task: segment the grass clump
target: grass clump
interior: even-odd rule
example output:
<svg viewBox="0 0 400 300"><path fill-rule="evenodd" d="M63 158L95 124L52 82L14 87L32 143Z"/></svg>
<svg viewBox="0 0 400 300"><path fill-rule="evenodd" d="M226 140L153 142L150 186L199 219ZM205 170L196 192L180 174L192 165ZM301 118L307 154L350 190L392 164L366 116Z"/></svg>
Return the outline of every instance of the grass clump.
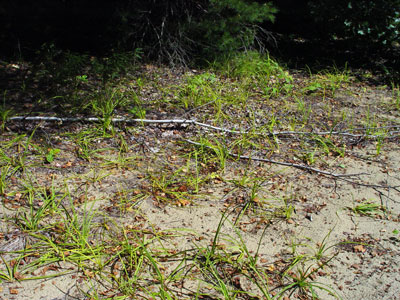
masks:
<svg viewBox="0 0 400 300"><path fill-rule="evenodd" d="M91 100L91 107L94 112L101 117L102 121L102 127L105 135L108 131L112 131L112 118L117 108L125 105L127 100L124 96L122 92L117 89L113 88L106 88L105 90L96 95L96 97Z"/></svg>
<svg viewBox="0 0 400 300"><path fill-rule="evenodd" d="M222 87L217 77L212 73L208 72L204 73L187 77L185 86L181 87L178 93L178 99L186 109L190 107L191 108L197 107L208 103L218 105L213 103L221 100L221 93Z"/></svg>
<svg viewBox="0 0 400 300"><path fill-rule="evenodd" d="M275 60L268 55L263 55L255 51L249 51L247 52L239 53L229 58L224 62L216 65L218 70L225 75L232 78L239 78L246 87L253 89L260 89L263 94L266 98L274 97L290 93L293 88L293 79L285 69Z"/></svg>
<svg viewBox="0 0 400 300"><path fill-rule="evenodd" d="M337 90L343 86L348 84L351 79L350 72L346 65L342 71L335 66L330 70L326 70L317 74L312 74L310 70L310 80L307 84L301 91L308 94L314 94L326 97L326 96L335 97Z"/></svg>
<svg viewBox="0 0 400 300"><path fill-rule="evenodd" d="M274 265L263 266L260 262L259 255L263 238L266 233L268 226L263 231L256 249L252 251L247 247L240 231L233 225L234 236L223 233L224 223L229 222L228 215L224 213L221 218L210 246L206 247L197 246L194 265L200 270L202 277L201 281L206 287L211 288L212 292L208 293L203 290L199 291L198 295L210 297L219 297L223 299L244 299L248 297L273 300L285 297L309 297L319 300L318 291L324 291L338 299L342 298L329 286L316 281L316 274L328 264L335 255L325 260L320 257L294 253L281 272L277 270ZM323 254L332 247L326 247L326 237L317 253ZM279 282L278 286L274 285Z"/></svg>

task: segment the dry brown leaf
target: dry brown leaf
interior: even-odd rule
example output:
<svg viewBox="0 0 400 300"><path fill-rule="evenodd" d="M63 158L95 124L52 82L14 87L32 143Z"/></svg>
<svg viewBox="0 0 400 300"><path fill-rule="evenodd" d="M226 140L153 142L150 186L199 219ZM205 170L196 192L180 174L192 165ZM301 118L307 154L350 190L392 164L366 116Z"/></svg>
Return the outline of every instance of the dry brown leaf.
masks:
<svg viewBox="0 0 400 300"><path fill-rule="evenodd" d="M267 270L271 272L273 272L275 270L275 266L273 265L271 265L267 267Z"/></svg>
<svg viewBox="0 0 400 300"><path fill-rule="evenodd" d="M366 249L363 245L357 245L353 247L353 248L355 252L363 253L367 250Z"/></svg>
<svg viewBox="0 0 400 300"><path fill-rule="evenodd" d="M189 201L185 199L182 199L178 201L177 205L180 206L186 206L190 204L190 201Z"/></svg>
<svg viewBox="0 0 400 300"><path fill-rule="evenodd" d="M15 279L19 281L19 280L23 280L24 278L24 277L21 273L17 272L15 272L14 277Z"/></svg>
<svg viewBox="0 0 400 300"><path fill-rule="evenodd" d="M187 192L188 188L186 185L181 185L180 187L179 185L178 191L181 192Z"/></svg>
<svg viewBox="0 0 400 300"><path fill-rule="evenodd" d="M69 161L63 165L62 168L67 168L72 166L72 162L70 161Z"/></svg>
<svg viewBox="0 0 400 300"><path fill-rule="evenodd" d="M17 192L14 197L14 198L15 201L19 201L21 199L22 195L21 193Z"/></svg>
<svg viewBox="0 0 400 300"><path fill-rule="evenodd" d="M88 270L84 270L84 273L87 277L92 278L94 277L94 272L92 272Z"/></svg>

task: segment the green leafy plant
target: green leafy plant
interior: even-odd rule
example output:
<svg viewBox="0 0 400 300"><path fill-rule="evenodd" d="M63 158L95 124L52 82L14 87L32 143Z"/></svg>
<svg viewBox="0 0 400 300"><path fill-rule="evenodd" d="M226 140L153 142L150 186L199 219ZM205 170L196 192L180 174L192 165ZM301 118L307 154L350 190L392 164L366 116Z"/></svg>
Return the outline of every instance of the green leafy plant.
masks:
<svg viewBox="0 0 400 300"><path fill-rule="evenodd" d="M282 212L282 216L287 220L291 219L292 215L295 210L294 206L291 204L290 197L283 197L284 207L283 205Z"/></svg>
<svg viewBox="0 0 400 300"><path fill-rule="evenodd" d="M136 92L132 91L130 91L125 93L127 98L130 99L129 103L127 99L126 104L129 105L133 105L133 107L129 109L129 112L135 116L137 118L141 119L145 119L146 114L146 110L143 103ZM140 90L141 88L142 83L143 84L141 79L140 78L137 80L139 87Z"/></svg>
<svg viewBox="0 0 400 300"><path fill-rule="evenodd" d="M67 133L66 136L71 137L76 146L75 150L78 157L83 159L89 161L94 157L95 157L96 153L101 151L104 149L98 149L95 147L96 143L103 137L104 133L104 129L96 128L87 128L89 129L82 130L76 133Z"/></svg>
<svg viewBox="0 0 400 300"><path fill-rule="evenodd" d="M186 166L182 168L182 172L186 173L186 181L188 185L188 186L192 188L195 194L199 193L200 186L204 183L207 182L209 176L203 176L200 174L201 168L201 163L199 159L199 155L200 155L197 150L194 151L189 153Z"/></svg>
<svg viewBox="0 0 400 300"><path fill-rule="evenodd" d="M206 13L201 18L196 20L191 29L202 44L206 46L202 50L204 57L213 57L220 55L227 55L239 49L247 49L253 46L256 41L257 28L256 24L265 21L273 21L276 10L271 3L246 2L241 0L224 0L220 1L212 0L209 4Z"/></svg>
<svg viewBox="0 0 400 300"><path fill-rule="evenodd" d="M150 193L157 202L166 203L181 206L186 206L192 203L199 189L199 185L207 180L199 175L198 162L195 162L194 169L189 158L187 164L175 170L169 170L167 169L160 172L156 172L150 168L148 171L148 178L150 185L146 190Z"/></svg>
<svg viewBox="0 0 400 300"><path fill-rule="evenodd" d="M131 109L128 111L136 117L140 119L145 119L146 114L146 110L141 107L135 107Z"/></svg>
<svg viewBox="0 0 400 300"><path fill-rule="evenodd" d="M311 106L304 101L304 99L298 98L296 96L297 109L301 115L302 124L307 124L309 121L310 116L312 112Z"/></svg>
<svg viewBox="0 0 400 300"><path fill-rule="evenodd" d="M302 89L303 92L310 93L315 93L321 90L323 90L323 85L318 81L311 81L307 86Z"/></svg>
<svg viewBox="0 0 400 300"><path fill-rule="evenodd" d="M333 138L319 136L315 136L314 139L314 140L318 146L319 147L323 150L325 154L331 154L338 155L342 157L344 157L345 151L345 147L341 148L336 145L332 139Z"/></svg>
<svg viewBox="0 0 400 300"><path fill-rule="evenodd" d="M319 290L324 291L336 299L341 299L340 295L331 287L325 284L316 281L316 276L318 272L326 267L336 256L339 252L330 253L330 251L339 245L345 243L337 243L329 245L328 240L334 228L331 228L321 242L315 243L318 247L313 246L308 243L292 243L292 251L293 257L291 262L282 275L283 279L289 280L289 282L285 283L281 290L282 294L288 294L289 299L297 291L298 297L311 297L311 299L320 299L317 292ZM298 253L298 248L305 247L311 250L313 254ZM313 240L307 237L307 240L311 241Z"/></svg>
<svg viewBox="0 0 400 300"><path fill-rule="evenodd" d="M263 206L258 195L262 185L266 179L256 178L248 178L247 176L243 176L240 181L236 180L233 181L239 188L247 190L247 194L248 198L243 206L240 210L234 222L236 226L244 214L250 210L255 211L256 206Z"/></svg>

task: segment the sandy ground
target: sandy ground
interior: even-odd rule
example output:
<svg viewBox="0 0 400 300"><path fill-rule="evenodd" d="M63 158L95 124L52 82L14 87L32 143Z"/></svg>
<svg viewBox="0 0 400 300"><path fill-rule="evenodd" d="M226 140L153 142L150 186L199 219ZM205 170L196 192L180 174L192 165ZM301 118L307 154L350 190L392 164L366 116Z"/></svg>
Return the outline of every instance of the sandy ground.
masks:
<svg viewBox="0 0 400 300"><path fill-rule="evenodd" d="M400 158L398 145L387 143L382 158L368 157L362 158L350 157L342 159L339 163L346 166L346 173L368 173L351 182L345 182L298 170L275 166L268 170L272 173L280 172L279 180L272 178L263 185L259 197L271 202L279 195L290 195L296 210L289 222L278 220L271 223L264 234L259 252L266 266L273 264L275 259L292 251L295 243L297 253L313 253L325 239L327 246L332 246L325 255L337 252L337 256L329 263L329 267L319 273L316 281L329 285L344 299L400 299L400 235L395 232L399 230L400 194L393 189L381 186L400 186ZM148 220L149 224L153 224L162 229L185 228L194 232L203 237L205 242L211 242L220 219L222 211L226 210L225 202L228 194L225 183L217 181L208 186L206 191L197 199L195 206L185 207L155 207L149 197L140 203L139 210ZM21 299L44 300L67 299L85 299L82 291L97 287L80 278L77 272L50 279L2 283L0 300ZM262 230L256 227L250 216L245 216L240 221L239 226L248 249L256 251ZM387 212L374 216L364 216L349 211L362 200L385 205ZM93 187L93 192L98 196L109 191L120 178L114 175L106 178L100 187ZM177 238L176 242L179 248L191 247L192 235ZM227 221L221 232L235 236L235 232ZM345 241L360 242L362 244L339 244ZM321 299L332 299L329 295L321 293ZM134 183L125 180L126 185ZM130 222L129 218L120 222ZM234 213L228 219L234 219ZM65 271L69 266L63 266Z"/></svg>

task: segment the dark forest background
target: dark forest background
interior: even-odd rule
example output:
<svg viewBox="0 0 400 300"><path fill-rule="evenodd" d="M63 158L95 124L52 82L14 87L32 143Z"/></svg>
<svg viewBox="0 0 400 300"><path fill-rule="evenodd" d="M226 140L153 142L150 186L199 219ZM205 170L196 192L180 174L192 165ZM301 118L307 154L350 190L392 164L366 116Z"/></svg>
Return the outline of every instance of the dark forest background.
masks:
<svg viewBox="0 0 400 300"><path fill-rule="evenodd" d="M21 0L7 1L2 0L0 7L0 52L2 60L17 59L33 60L41 48L48 47L92 55L107 55L121 51L130 51L143 59L175 65L193 65L218 60L238 51L252 49L269 52L289 66L300 67L307 65L315 67L335 64L339 66L348 63L354 68L368 68L391 79L398 77L399 64L400 0L360 0L356 1L342 0L305 0L257 1L235 0L176 0L160 1L154 0L140 1L50 0L28 1Z"/></svg>

